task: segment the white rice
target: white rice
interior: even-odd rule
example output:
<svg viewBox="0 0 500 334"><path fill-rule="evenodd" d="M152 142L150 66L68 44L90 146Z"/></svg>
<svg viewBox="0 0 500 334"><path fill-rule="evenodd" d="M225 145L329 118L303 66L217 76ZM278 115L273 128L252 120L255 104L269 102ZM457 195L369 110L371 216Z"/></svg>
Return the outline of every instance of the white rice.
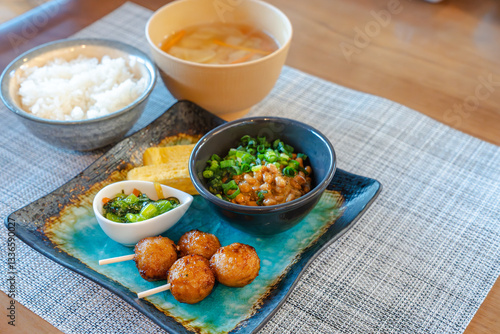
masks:
<svg viewBox="0 0 500 334"><path fill-rule="evenodd" d="M21 76L19 93L23 109L38 117L56 120L76 120L89 119L106 115L125 107L138 98L146 90L147 83L145 78L135 79L131 69L135 64L134 59L128 62L123 58L112 59L108 56L103 56L100 62L97 58L88 58L81 56L79 58L69 61L57 58L40 67L28 67Z"/></svg>

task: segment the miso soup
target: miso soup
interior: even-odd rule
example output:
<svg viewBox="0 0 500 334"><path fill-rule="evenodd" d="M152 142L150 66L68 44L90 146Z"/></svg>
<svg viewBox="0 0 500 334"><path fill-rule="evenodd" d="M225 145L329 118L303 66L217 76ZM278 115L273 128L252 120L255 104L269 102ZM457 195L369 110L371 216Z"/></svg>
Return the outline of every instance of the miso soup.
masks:
<svg viewBox="0 0 500 334"><path fill-rule="evenodd" d="M259 59L273 52L278 49L278 44L273 38L264 32L247 25L240 24L220 23L213 23L194 26L178 31L166 37L159 46L164 51L178 58L188 61L207 64L236 64Z"/></svg>

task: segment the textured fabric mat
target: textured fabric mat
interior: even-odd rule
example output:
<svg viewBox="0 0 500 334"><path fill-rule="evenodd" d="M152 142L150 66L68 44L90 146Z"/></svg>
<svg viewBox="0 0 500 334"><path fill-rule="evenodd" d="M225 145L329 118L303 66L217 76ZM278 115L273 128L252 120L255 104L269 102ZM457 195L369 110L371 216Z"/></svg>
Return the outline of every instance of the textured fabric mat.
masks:
<svg viewBox="0 0 500 334"><path fill-rule="evenodd" d="M380 196L355 226L316 259L302 277L289 298L263 329L262 333L460 333L465 329L500 273L500 148L456 131L417 112L387 100L350 90L285 66L276 87L267 98L252 109L250 115L272 115L293 118L315 126L330 138L336 150L339 168L378 179L385 186ZM119 298L91 281L49 260L18 240L16 244L16 299L65 333L164 333L162 329ZM66 182L90 164L105 151L81 153L57 149L36 139L2 104L0 110L0 216L2 220L11 212L50 192ZM147 51L143 28L152 11L128 3L76 35L80 37L105 37L121 40ZM176 101L159 81L145 113L131 131L136 131L149 123ZM3 224L0 229L2 277L7 274L7 231ZM8 291L7 281L2 279L1 290Z"/></svg>

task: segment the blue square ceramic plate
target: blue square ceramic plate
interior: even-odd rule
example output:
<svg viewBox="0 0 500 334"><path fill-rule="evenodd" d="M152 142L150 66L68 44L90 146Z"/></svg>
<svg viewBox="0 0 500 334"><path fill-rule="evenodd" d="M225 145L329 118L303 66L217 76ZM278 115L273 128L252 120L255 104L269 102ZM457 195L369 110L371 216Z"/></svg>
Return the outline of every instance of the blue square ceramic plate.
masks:
<svg viewBox="0 0 500 334"><path fill-rule="evenodd" d="M123 179L129 169L142 163L142 154L147 147L192 143L205 133L225 122L188 101L180 101L146 128L121 141L76 177L58 189L10 215L4 223L15 224L17 236L29 245L49 258L94 281L113 292L143 313L163 328L172 333L252 333L260 329L286 299L304 270L319 253L338 238L355 223L380 192L382 186L378 181L349 173L338 169L332 181L318 204L305 219L293 228L276 236L263 238L251 236L232 228L220 220L201 196L197 196L186 215L171 229L164 234L176 242L187 230L196 229L215 234L223 246L236 242L253 245L262 261L259 275L251 284L241 288L231 288L218 284L209 297L197 304L190 305L179 303L167 291L141 300L136 297L136 293L167 283L145 281L139 276L133 260L99 267L98 260L132 253L133 249L125 247L109 239L99 227L92 210L92 198L104 185Z"/></svg>

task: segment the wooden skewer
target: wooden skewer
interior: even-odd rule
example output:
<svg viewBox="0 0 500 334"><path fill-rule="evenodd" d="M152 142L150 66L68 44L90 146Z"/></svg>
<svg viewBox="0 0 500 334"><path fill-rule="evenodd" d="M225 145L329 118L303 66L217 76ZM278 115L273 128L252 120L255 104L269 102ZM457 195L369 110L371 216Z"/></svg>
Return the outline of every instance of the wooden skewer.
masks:
<svg viewBox="0 0 500 334"><path fill-rule="evenodd" d="M135 254L129 254L131 255L126 255L117 257L100 260L99 261L99 265L103 265L108 264L120 262L131 260L133 260L135 256Z"/></svg>
<svg viewBox="0 0 500 334"><path fill-rule="evenodd" d="M155 294L165 291L170 290L171 286L169 282L168 284L163 285L152 289L140 292L137 294L138 298L142 298Z"/></svg>

